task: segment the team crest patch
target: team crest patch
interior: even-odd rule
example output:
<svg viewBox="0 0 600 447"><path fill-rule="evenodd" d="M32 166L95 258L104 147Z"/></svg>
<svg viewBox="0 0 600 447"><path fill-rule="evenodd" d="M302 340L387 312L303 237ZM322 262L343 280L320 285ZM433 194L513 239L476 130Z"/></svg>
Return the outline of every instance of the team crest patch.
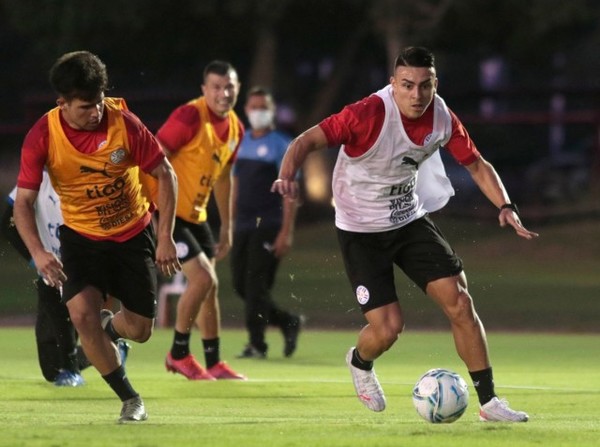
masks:
<svg viewBox="0 0 600 447"><path fill-rule="evenodd" d="M125 149L121 148L119 148L111 153L110 158L111 162L114 164L118 164L122 162L125 158L126 157L126 153Z"/></svg>
<svg viewBox="0 0 600 447"><path fill-rule="evenodd" d="M364 305L369 301L370 295L369 291L365 286L361 285L356 288L356 297L359 303L359 304Z"/></svg>
<svg viewBox="0 0 600 447"><path fill-rule="evenodd" d="M182 242L177 242L176 245L176 254L179 259L186 257L189 253L189 246L186 244Z"/></svg>

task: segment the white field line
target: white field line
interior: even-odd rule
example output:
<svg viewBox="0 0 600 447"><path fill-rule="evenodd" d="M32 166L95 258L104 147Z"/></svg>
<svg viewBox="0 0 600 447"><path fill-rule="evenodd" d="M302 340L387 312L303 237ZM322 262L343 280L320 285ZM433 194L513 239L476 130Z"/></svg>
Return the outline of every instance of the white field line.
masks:
<svg viewBox="0 0 600 447"><path fill-rule="evenodd" d="M556 387L550 386L516 385L504 385L495 383L495 388L502 389L516 389L525 390L548 391L571 392L583 392L600 393L600 388L593 389L589 388ZM351 380L333 379L328 379L316 378L299 380L295 379L267 378L255 379L249 378L247 382L264 383L316 383L339 384L344 384L351 383ZM393 381L388 381L380 380L381 385L391 385L408 386L413 387L415 384L411 382ZM470 390L473 387L469 386Z"/></svg>

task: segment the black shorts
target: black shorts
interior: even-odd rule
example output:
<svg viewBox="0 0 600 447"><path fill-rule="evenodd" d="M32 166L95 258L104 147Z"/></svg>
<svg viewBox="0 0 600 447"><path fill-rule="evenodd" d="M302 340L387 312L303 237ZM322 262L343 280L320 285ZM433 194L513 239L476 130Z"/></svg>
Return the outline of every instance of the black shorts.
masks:
<svg viewBox="0 0 600 447"><path fill-rule="evenodd" d="M215 247L215 241L211 229L207 222L196 224L188 222L179 218L176 218L173 237L177 247L177 255L181 263L198 256L202 252L210 259L214 257Z"/></svg>
<svg viewBox="0 0 600 447"><path fill-rule="evenodd" d="M154 318L156 314L157 288L157 271L155 263L155 238L151 223L139 234L124 242L92 240L81 235L64 225L60 226L61 258L67 278L63 288L62 300L66 302L90 284L95 287L105 296L109 294L121 301L122 305L130 311L148 318Z"/></svg>
<svg viewBox="0 0 600 447"><path fill-rule="evenodd" d="M463 263L451 247L439 229L429 218L426 216L397 229L379 233L357 233L337 229L338 239L343 257L347 275L363 313L376 308L398 301L394 279L394 264L401 268L412 281L424 291L428 283L434 280L459 274L463 269Z"/></svg>

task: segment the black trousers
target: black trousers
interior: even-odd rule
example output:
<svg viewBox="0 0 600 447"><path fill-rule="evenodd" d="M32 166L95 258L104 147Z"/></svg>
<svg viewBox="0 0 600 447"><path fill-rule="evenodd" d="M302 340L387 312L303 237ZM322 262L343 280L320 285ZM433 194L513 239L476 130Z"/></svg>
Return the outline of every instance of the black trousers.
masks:
<svg viewBox="0 0 600 447"><path fill-rule="evenodd" d="M244 302L245 306L245 321L249 336L249 341L258 351L267 352L267 346L265 339L266 328L270 325L283 329L295 323L295 316L277 306L271 294L280 260L274 256L271 246L279 231L277 227L270 228L259 228L249 231L235 231L231 253L231 266L233 285L235 291Z"/></svg>
<svg viewBox="0 0 600 447"><path fill-rule="evenodd" d="M37 291L37 312L35 326L35 334L39 365L45 379L51 382L55 380L58 373L62 368L77 372L89 366L90 364L80 346L77 346L77 334L71 322L67 308L61 301L61 296L57 289L46 285L39 277L35 284ZM26 261L31 262L31 257L16 228L12 217L13 206L8 206L3 214L1 224L2 233L8 241Z"/></svg>
<svg viewBox="0 0 600 447"><path fill-rule="evenodd" d="M46 285L40 278L36 283L38 295L38 306L35 327L35 333L39 364L45 379L53 382L61 369L67 369L74 372L79 372L81 368L89 365L80 347L77 346L77 333L70 319L67 307L61 301L60 294L57 289Z"/></svg>

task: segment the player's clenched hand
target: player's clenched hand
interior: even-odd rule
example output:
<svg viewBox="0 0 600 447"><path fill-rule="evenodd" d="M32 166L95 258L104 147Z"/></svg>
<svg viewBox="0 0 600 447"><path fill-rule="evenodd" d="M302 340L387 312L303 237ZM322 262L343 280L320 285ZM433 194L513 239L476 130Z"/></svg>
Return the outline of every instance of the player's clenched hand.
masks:
<svg viewBox="0 0 600 447"><path fill-rule="evenodd" d="M46 251L42 251L36 254L33 259L35 265L44 282L49 286L59 288L63 285L67 278L67 277L63 270L63 264L53 253Z"/></svg>
<svg viewBox="0 0 600 447"><path fill-rule="evenodd" d="M216 261L220 261L224 259L227 255L229 252L231 248L231 246L230 242L226 241L219 241L219 242L215 244L214 255Z"/></svg>
<svg viewBox="0 0 600 447"><path fill-rule="evenodd" d="M280 178L275 180L271 188L271 192L275 192L281 194L284 198L296 199L298 196L298 185L297 181Z"/></svg>
<svg viewBox="0 0 600 447"><path fill-rule="evenodd" d="M177 257L176 247L172 237L168 240L159 240L157 245L156 254L156 264L162 274L169 277L182 269L181 265Z"/></svg>
<svg viewBox="0 0 600 447"><path fill-rule="evenodd" d="M232 234L231 227L223 223L220 228L219 239L214 248L214 257L216 261L220 261L224 259L230 251L232 244L232 240L233 236Z"/></svg>

